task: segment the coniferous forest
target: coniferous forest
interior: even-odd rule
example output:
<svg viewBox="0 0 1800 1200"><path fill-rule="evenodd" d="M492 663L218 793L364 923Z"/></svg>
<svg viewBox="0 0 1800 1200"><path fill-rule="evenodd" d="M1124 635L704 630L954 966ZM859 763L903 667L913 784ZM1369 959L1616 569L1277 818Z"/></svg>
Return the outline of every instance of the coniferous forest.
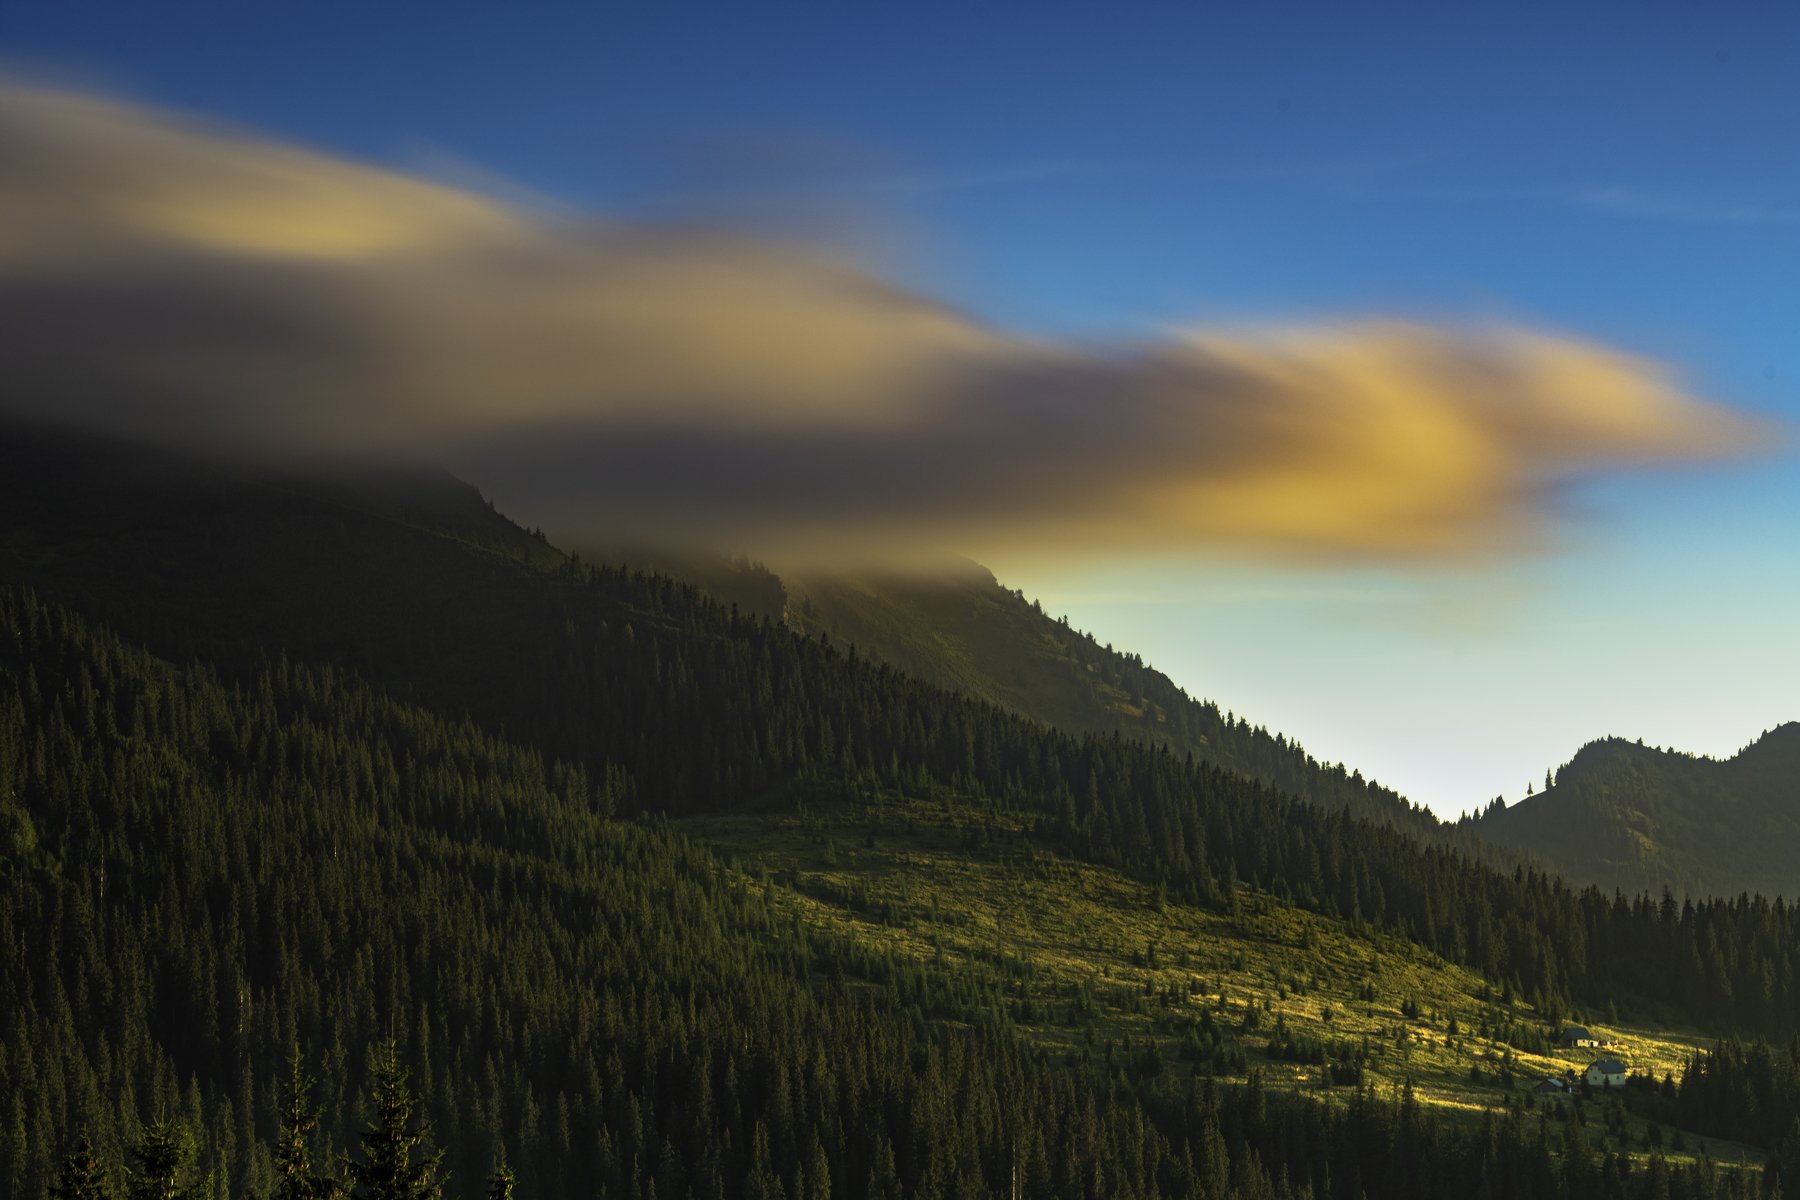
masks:
<svg viewBox="0 0 1800 1200"><path fill-rule="evenodd" d="M0 1180L9 1195L223 1195L764 1197L887 1196L1754 1196L1795 1190L1793 1053L1767 1049L1800 1034L1800 914L1778 899L1691 900L1579 890L1540 870L1486 866L1449 843L1232 774L1202 757L1113 735L1074 736L928 684L665 579L567 558L446 481L376 489L251 478L174 460L123 474L108 447L20 433L0 499L0 1023ZM1742 1140L1772 1156L1771 1173L1622 1154L1522 1103L1459 1119L1398 1090L1348 1081L1327 1098L1266 1087L1259 1071L1091 1070L1024 1037L1001 969L921 960L805 925L775 900L780 881L689 836L682 820L696 814L785 814L873 794L924 798L1019 828L1041 852L1113 868L1182 904L1225 909L1249 892L1375 936L1405 939L1476 971L1553 1023L1564 1013L1605 1010L1743 1039L1695 1058L1667 1101L1678 1127Z"/></svg>

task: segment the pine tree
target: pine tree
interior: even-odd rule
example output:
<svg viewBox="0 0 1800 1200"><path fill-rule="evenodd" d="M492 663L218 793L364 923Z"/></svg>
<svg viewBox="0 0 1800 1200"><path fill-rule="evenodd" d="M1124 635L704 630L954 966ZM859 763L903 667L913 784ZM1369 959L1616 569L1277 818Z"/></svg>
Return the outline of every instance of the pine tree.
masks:
<svg viewBox="0 0 1800 1200"><path fill-rule="evenodd" d="M128 1172L126 1194L128 1200L198 1200L211 1190L211 1178L188 1182L187 1177L196 1153L193 1133L184 1123L159 1119L143 1129L132 1149L137 1162L136 1168Z"/></svg>
<svg viewBox="0 0 1800 1200"><path fill-rule="evenodd" d="M512 1200L515 1181L514 1171L503 1160L489 1177L488 1181L487 1200Z"/></svg>
<svg viewBox="0 0 1800 1200"><path fill-rule="evenodd" d="M362 1134L363 1162L346 1161L345 1170L357 1200L440 1200L448 1173L439 1174L444 1151L425 1152L429 1131L421 1121L417 1130L411 1129L417 1099L407 1086L407 1072L399 1060L397 1042L391 1039L384 1046L373 1066L375 1087L374 1117L368 1130ZM415 1150L423 1155L417 1163L413 1161Z"/></svg>
<svg viewBox="0 0 1800 1200"><path fill-rule="evenodd" d="M289 1101L282 1115L282 1124L275 1155L276 1181L269 1200L337 1200L343 1191L340 1181L314 1174L310 1141L316 1132L323 1108L309 1099L314 1080L303 1073L299 1054L295 1052L290 1061Z"/></svg>
<svg viewBox="0 0 1800 1200"><path fill-rule="evenodd" d="M84 1136L75 1150L64 1159L58 1181L49 1188L49 1195L57 1200L111 1200L112 1194L104 1166L95 1152L90 1139Z"/></svg>

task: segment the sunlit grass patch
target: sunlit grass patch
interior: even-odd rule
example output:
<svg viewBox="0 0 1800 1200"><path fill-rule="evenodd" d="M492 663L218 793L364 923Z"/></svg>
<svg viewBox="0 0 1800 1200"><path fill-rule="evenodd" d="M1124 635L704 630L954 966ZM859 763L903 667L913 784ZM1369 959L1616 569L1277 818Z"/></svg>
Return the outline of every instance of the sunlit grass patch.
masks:
<svg viewBox="0 0 1800 1200"><path fill-rule="evenodd" d="M1557 1028L1505 989L1402 938L1313 914L1241 885L1232 904L1214 910L1168 901L1157 888L1113 870L1052 853L998 814L976 806L888 797L819 808L798 815L706 818L687 822L689 831L718 848L740 873L765 881L772 901L809 927L906 959L980 977L1001 997L1013 1024L1043 1050L1114 1072L1243 1077L1254 1068L1270 1088L1341 1097L1355 1080L1395 1094L1410 1082L1415 1098L1446 1120L1478 1119L1485 1110L1542 1108L1532 1088L1544 1078L1578 1074L1600 1053L1621 1058L1634 1071L1676 1075L1704 1038L1636 1026L1604 1026L1613 1043L1603 1051L1556 1048ZM1618 1099L1600 1094L1581 1103L1588 1140L1639 1154L1650 1123L1624 1114L1602 1119ZM1756 1160L1736 1144L1691 1138L1661 1150L1678 1159L1705 1147L1716 1161ZM1558 1099L1549 1110L1560 1122L1575 1122L1574 1099Z"/></svg>

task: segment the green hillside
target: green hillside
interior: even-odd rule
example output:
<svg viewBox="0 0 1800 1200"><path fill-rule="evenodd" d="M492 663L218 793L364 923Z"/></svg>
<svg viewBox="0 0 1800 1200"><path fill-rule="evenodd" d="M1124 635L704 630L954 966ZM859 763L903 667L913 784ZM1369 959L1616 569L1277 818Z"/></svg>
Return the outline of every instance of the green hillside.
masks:
<svg viewBox="0 0 1800 1200"><path fill-rule="evenodd" d="M986 567L950 557L932 571L836 573L773 570L749 561L610 546L592 551L591 558L680 580L748 613L770 616L806 636L822 636L933 685L995 704L1048 726L1077 734L1118 734L1182 753L1326 806L1480 849L1428 812L1342 764L1319 763L1297 742L1187 693L1137 655L1116 649L1046 614L1040 605L1001 585Z"/></svg>
<svg viewBox="0 0 1800 1200"><path fill-rule="evenodd" d="M1541 1103L1521 1086L1581 1061L1545 1052L1543 1019L1484 980L1394 937L1349 929L1240 887L1216 911L1172 902L1133 878L1047 852L979 802L846 796L782 816L620 822L624 780L593 777L384 695L345 673L267 661L243 688L156 659L27 592L0 590L0 782L2 786L0 1091L11 1098L0 1163L10 1196L41 1195L76 1130L92 1141L95 1169L118 1176L150 1119L192 1132L199 1195L263 1195L278 1176L285 1058L295 1050L323 1080L310 1150L327 1171L368 1119L369 1047L391 1042L416 1084L427 1137L462 1196L504 1160L531 1194L862 1195L1263 1195L1378 1194L1425 1197L1507 1173L1540 1180L1527 1194L1576 1197L1610 1179L1628 1196L1760 1196L1754 1150L1664 1128L1674 1103L1652 1090ZM1635 1067L1679 1071L1688 1040L1621 1030Z"/></svg>
<svg viewBox="0 0 1800 1200"><path fill-rule="evenodd" d="M1602 894L1579 894L1536 872L1478 868L1452 847L1421 845L1403 830L1304 802L1238 774L1130 739L1071 735L921 681L740 610L727 609L670 580L565 560L521 530L493 545L391 515L391 505L348 506L337 491L160 457L138 475L114 466L121 449L48 436L8 438L0 482L0 570L175 663L196 662L239 685L270 655L347 670L418 705L592 771L619 773L628 784L627 809L673 813L775 810L846 786L946 790L1025 816L1044 842L1205 904L1247 883L1322 912L1396 931L1542 1000L1578 1004L1619 997L1728 1027L1798 1029L1793 943L1765 937L1769 916L1754 902L1706 905L1675 927ZM470 491L463 492L469 526L501 521ZM1733 974L1767 970L1770 989L1734 991ZM1697 947L1704 971L1686 970Z"/></svg>
<svg viewBox="0 0 1800 1200"><path fill-rule="evenodd" d="M0 892L0 1095L5 1097L0 1176L11 1196L43 1196L55 1156L83 1129L116 1171L142 1122L161 1114L197 1131L217 1195L265 1195L289 1051L297 1049L324 1080L317 1160L354 1145L369 1047L396 1037L459 1193L467 1196L504 1154L530 1194L753 1194L775 1181L805 1197L983 1180L1005 1153L1053 1178L1064 1165L1033 1160L1096 1095L1088 1077L1054 1078L1016 1050L1002 1026L969 1028L992 1001L983 979L918 971L911 994L963 1021L918 1027L894 998L814 981L831 961L872 976L896 970L867 949L791 926L778 906L665 825L613 820L624 781L587 774L389 697L340 672L267 661L242 687L228 687L204 668L165 664L26 592L0 591L0 780L7 798ZM1107 1104L1101 1139L1068 1169L1116 1171L1113 1143L1167 1156L1159 1135L1129 1134ZM959 1105L986 1103L987 1123Z"/></svg>
<svg viewBox="0 0 1800 1200"><path fill-rule="evenodd" d="M987 569L964 561L929 576L786 574L789 625L807 634L821 633L926 681L984 699L1058 729L1081 734L1121 734L1182 753L1326 806L1427 834L1444 832L1430 813L1342 765L1316 762L1298 743L1188 694L1137 655L1114 649L1046 614L1041 606L1000 585Z"/></svg>
<svg viewBox="0 0 1800 1200"><path fill-rule="evenodd" d="M1668 888L1678 895L1734 895L1742 892L1800 898L1800 723L1789 723L1770 731L1730 760L1717 761L1613 738L1590 743L1555 775L1554 786L1511 807L1492 807L1467 824L1481 837L1529 852L1573 880L1632 891Z"/></svg>
<svg viewBox="0 0 1800 1200"><path fill-rule="evenodd" d="M1675 1145L1662 1082L1543 1113L1519 1081L1562 1060L1530 1057L1565 1016L1609 1021L1643 1065L1674 1070L1690 1036L1800 1032L1800 914L1756 901L1711 902L1672 914L1523 871L1494 871L1455 851L1132 738L1069 734L654 576L577 562L493 514L473 490L435 476L311 480L146 454L69 436L9 430L0 466L0 1184L35 1199L83 1129L115 1180L148 1121L173 1120L193 1131L213 1196L266 1194L291 1052L321 1078L320 1163L352 1148L368 1114L369 1052L389 1041L420 1094L458 1195L473 1195L503 1153L534 1196L1439 1196L1506 1180L1493 1195L1756 1196L1756 1172L1713 1172L1694 1138Z"/></svg>
<svg viewBox="0 0 1800 1200"><path fill-rule="evenodd" d="M1585 1068L1596 1052L1557 1044L1562 1023L1487 979L1403 939L1312 914L1245 886L1218 907L1178 904L1125 874L1047 851L1023 829L985 820L962 806L877 796L782 817L702 817L681 825L745 873L767 880L779 905L809 927L924 964L1002 972L1011 1016L1032 1042L1097 1068L1245 1077L1253 1067L1271 1087L1323 1093L1361 1081L1394 1092L1409 1084L1421 1102L1453 1112L1505 1108L1542 1079ZM1704 1039L1665 1030L1612 1025L1607 1048L1641 1074L1678 1075Z"/></svg>

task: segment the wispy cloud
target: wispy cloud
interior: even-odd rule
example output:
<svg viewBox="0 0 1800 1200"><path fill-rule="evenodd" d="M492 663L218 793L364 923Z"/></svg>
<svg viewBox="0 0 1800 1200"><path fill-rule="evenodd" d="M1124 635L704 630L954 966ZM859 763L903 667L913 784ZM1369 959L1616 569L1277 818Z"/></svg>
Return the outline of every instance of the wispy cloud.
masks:
<svg viewBox="0 0 1800 1200"><path fill-rule="evenodd" d="M1126 163L1072 160L1017 163L990 168L954 169L890 174L872 177L861 184L863 190L872 195L910 198L1040 183L1055 180L1118 173L1132 168Z"/></svg>
<svg viewBox="0 0 1800 1200"><path fill-rule="evenodd" d="M1288 187L1341 198L1365 201L1457 205L1515 204L1576 209L1592 214L1680 222L1751 225L1800 223L1800 205L1684 193L1634 186L1592 183L1573 186L1550 186L1519 183L1417 181L1418 169L1430 161L1420 157L1373 160L1323 160L1208 168L1207 176L1223 180Z"/></svg>
<svg viewBox="0 0 1800 1200"><path fill-rule="evenodd" d="M1698 223L1755 225L1800 223L1800 207L1793 207L1684 197L1627 187L1582 187L1571 194L1572 202L1590 210L1629 217Z"/></svg>
<svg viewBox="0 0 1800 1200"><path fill-rule="evenodd" d="M1022 338L990 328L829 253L777 239L548 214L459 189L88 96L13 88L0 94L0 357L5 410L236 454L436 455L475 479L513 513L572 542L626 538L737 545L773 556L901 560L946 548L982 556L1186 555L1216 547L1344 562L1456 559L1517 551L1545 538L1558 486L1587 474L1739 453L1758 433L1750 421L1687 396L1661 365L1541 332L1440 328L1372 319L1275 331L1188 330L1157 341L1112 346Z"/></svg>

